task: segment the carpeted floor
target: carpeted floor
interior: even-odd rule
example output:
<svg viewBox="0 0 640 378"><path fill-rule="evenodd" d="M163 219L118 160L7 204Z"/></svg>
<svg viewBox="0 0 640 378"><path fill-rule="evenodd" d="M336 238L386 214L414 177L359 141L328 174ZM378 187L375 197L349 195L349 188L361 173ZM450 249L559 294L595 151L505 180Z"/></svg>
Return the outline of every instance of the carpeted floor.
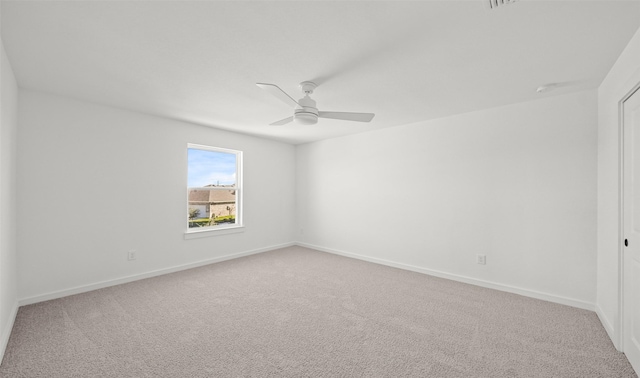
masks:
<svg viewBox="0 0 640 378"><path fill-rule="evenodd" d="M32 305L20 308L0 372L1 377L403 377L636 377L624 355L616 351L594 313L574 308L297 247L283 249Z"/></svg>

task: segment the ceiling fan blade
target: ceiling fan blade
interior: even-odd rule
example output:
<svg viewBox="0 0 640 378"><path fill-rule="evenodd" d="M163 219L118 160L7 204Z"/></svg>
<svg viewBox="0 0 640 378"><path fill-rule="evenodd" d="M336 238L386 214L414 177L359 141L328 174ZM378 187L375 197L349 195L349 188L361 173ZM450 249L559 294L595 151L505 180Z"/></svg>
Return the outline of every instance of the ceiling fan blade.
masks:
<svg viewBox="0 0 640 378"><path fill-rule="evenodd" d="M278 126L283 125L289 123L293 121L293 116L292 116L270 124L271 125Z"/></svg>
<svg viewBox="0 0 640 378"><path fill-rule="evenodd" d="M266 91L270 93L288 105L294 107L298 106L297 100L295 100L280 88L277 85L265 83L256 83L257 86Z"/></svg>
<svg viewBox="0 0 640 378"><path fill-rule="evenodd" d="M320 111L317 117L352 121L363 122L370 122L374 118L375 114L371 113L363 113L341 112L334 112Z"/></svg>

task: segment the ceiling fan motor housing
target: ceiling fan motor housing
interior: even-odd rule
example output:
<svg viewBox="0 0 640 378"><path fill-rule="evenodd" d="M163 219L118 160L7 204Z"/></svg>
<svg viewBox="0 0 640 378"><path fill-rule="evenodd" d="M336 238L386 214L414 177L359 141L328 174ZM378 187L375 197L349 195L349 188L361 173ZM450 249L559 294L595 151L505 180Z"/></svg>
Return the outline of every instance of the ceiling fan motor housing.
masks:
<svg viewBox="0 0 640 378"><path fill-rule="evenodd" d="M316 102L307 95L298 101L299 107L296 108L294 112L294 119L297 123L307 125L312 125L318 123L318 110L316 107Z"/></svg>

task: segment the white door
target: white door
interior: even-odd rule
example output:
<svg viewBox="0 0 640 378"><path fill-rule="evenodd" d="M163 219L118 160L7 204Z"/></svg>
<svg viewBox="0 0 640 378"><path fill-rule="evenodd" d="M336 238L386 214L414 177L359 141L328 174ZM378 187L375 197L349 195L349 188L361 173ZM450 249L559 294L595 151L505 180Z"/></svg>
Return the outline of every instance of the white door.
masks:
<svg viewBox="0 0 640 378"><path fill-rule="evenodd" d="M624 292L623 305L624 309L623 316L624 321L623 330L623 346L624 352L636 371L640 374L640 90L636 90L623 104L623 149L624 153L623 160L623 185L624 244L623 251L624 277L623 288Z"/></svg>

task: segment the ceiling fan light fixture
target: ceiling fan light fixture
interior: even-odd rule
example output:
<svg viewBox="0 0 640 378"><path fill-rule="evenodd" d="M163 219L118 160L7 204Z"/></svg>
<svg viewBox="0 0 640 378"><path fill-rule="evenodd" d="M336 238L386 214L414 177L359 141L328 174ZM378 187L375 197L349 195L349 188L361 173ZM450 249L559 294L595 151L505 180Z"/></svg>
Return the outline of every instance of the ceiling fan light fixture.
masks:
<svg viewBox="0 0 640 378"><path fill-rule="evenodd" d="M298 124L307 125L313 125L317 123L318 121L318 115L308 112L295 112L294 119Z"/></svg>

